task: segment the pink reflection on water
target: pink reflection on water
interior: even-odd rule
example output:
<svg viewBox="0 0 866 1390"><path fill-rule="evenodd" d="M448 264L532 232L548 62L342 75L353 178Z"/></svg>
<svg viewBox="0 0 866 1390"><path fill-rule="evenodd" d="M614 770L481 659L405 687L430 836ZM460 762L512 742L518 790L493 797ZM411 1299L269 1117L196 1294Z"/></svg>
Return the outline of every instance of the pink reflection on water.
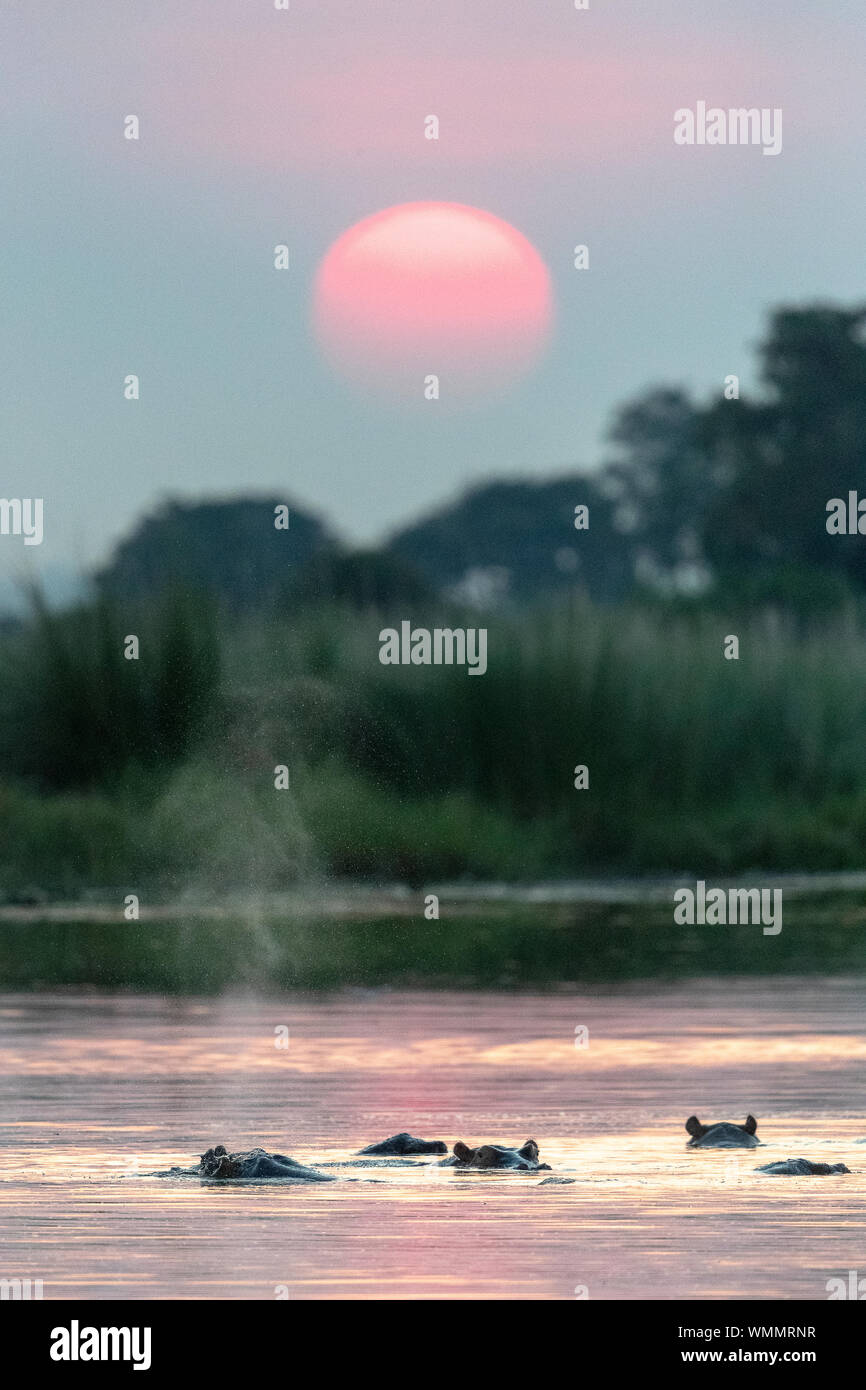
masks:
<svg viewBox="0 0 866 1390"><path fill-rule="evenodd" d="M861 1103L863 987L858 982L791 982L784 989L750 982L624 991L604 996L389 993L197 1001L134 997L17 996L0 999L2 1132L0 1152L0 1238L5 1266L46 1280L46 1296L271 1298L278 1284L303 1297L573 1297L576 1285L588 1284L591 1297L826 1297L825 1279L858 1264L866 1163ZM449 1142L538 1138L544 1159L574 1183L541 1188L536 1174L457 1174L422 1159L411 1169L351 1169L337 1182L312 1186L217 1188L144 1176L155 1169L191 1162L209 1143L264 1144L312 1163L346 1159L363 1144L402 1129ZM688 1152L685 1117L743 1119L749 1109L758 1116L763 1150ZM758 1163L798 1154L847 1164L855 1172L844 1178L769 1179L753 1171ZM290 1028L288 1051L273 1047L276 1026ZM573 1047L577 1023L589 1027L589 1047Z"/></svg>

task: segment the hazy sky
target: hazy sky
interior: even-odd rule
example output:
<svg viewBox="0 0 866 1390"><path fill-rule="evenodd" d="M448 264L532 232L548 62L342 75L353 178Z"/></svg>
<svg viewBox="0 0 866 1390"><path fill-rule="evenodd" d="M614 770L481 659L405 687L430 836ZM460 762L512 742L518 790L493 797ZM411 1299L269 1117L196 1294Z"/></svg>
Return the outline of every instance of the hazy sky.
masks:
<svg viewBox="0 0 866 1390"><path fill-rule="evenodd" d="M863 153L866 117L864 0L593 0L585 13L566 0L294 0L287 14L261 0L4 0L0 17L0 89L3 497L44 497L45 543L24 550L20 538L0 536L0 577L30 559L50 568L98 561L160 497L267 490L318 510L348 539L371 540L490 474L546 476L599 462L612 408L652 384L673 381L705 395L735 371L748 389L767 307L819 298L866 300ZM538 250L552 276L556 322L549 353L533 374L500 400L455 408L447 400L388 403L353 392L321 359L309 323L314 270L334 239L359 218L394 204L429 199L477 205L512 223ZM723 107L781 107L784 149L776 158L754 147L677 147L672 113L701 100ZM141 375L141 401L123 400L124 375ZM142 122L139 142L123 139L123 118L133 112ZM276 243L290 246L291 270L273 270ZM590 270L571 265L576 243L590 246ZM439 141L423 138L428 114L440 118Z"/></svg>

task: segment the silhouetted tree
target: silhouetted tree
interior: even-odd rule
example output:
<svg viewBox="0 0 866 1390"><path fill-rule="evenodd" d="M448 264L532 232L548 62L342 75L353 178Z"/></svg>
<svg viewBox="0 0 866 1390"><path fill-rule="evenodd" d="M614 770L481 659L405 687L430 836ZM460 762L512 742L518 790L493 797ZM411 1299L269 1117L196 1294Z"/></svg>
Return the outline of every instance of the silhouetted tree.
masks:
<svg viewBox="0 0 866 1390"><path fill-rule="evenodd" d="M290 504L288 529L275 528L275 508L285 504L285 499L238 499L214 502L166 502L156 514L143 520L132 535L118 546L112 558L96 578L100 591L115 598L132 599L147 598L173 587L210 594L227 607L241 609L267 605L289 590L293 577L315 556L331 550L334 544L321 522Z"/></svg>
<svg viewBox="0 0 866 1390"><path fill-rule="evenodd" d="M347 604L358 609L375 608L380 609L402 603L418 605L431 600L435 591L401 557L375 550L344 553L333 551L321 552L304 568L293 587L291 597L294 602L328 601Z"/></svg>
<svg viewBox="0 0 866 1390"><path fill-rule="evenodd" d="M596 598L608 600L622 597L632 584L632 552L630 542L614 523L615 505L592 476L577 474L547 482L514 481L483 484L468 491L462 498L392 537L389 550L412 564L432 585L471 599L474 593L525 600L579 585ZM589 529L575 530L575 508L578 504L589 508Z"/></svg>
<svg viewBox="0 0 866 1390"><path fill-rule="evenodd" d="M618 412L609 436L619 452L604 470L608 488L617 505L614 518L630 537L635 550L638 576L662 584L684 583L690 574L694 583L706 561L702 543L703 518L718 485L706 447L703 414L683 390L657 387Z"/></svg>
<svg viewBox="0 0 866 1390"><path fill-rule="evenodd" d="M783 308L774 313L761 355L767 399L756 403L720 403L709 415L706 432L710 454L725 482L705 516L704 531L707 552L722 576L734 570L771 570L777 567L811 567L843 574L860 585L866 584L866 538L829 535L826 528L828 500L847 497L850 489L866 496L866 309L847 310L820 305L804 309Z"/></svg>

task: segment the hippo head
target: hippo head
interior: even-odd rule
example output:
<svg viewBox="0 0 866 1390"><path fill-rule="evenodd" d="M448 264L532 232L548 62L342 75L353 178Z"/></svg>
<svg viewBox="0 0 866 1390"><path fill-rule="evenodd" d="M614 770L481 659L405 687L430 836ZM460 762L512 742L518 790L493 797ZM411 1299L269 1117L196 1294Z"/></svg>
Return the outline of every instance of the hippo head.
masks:
<svg viewBox="0 0 866 1390"><path fill-rule="evenodd" d="M696 1116L692 1116L685 1122L685 1129L692 1136L687 1147L733 1148L738 1147L750 1148L758 1146L761 1142L756 1138L757 1120L750 1114L743 1125L723 1122L708 1126L702 1124Z"/></svg>
<svg viewBox="0 0 866 1390"><path fill-rule="evenodd" d="M831 1164L816 1162L801 1157L776 1162L758 1167L755 1171L775 1175L783 1175L796 1176L810 1175L849 1174L850 1170L843 1163Z"/></svg>
<svg viewBox="0 0 866 1390"><path fill-rule="evenodd" d="M228 1154L224 1145L218 1145L204 1152L200 1159L200 1171L203 1176L215 1178L231 1178L240 1175L241 1166L236 1156Z"/></svg>
<svg viewBox="0 0 866 1390"><path fill-rule="evenodd" d="M427 1141L416 1137L406 1132L401 1132L381 1141L367 1146L358 1152L362 1155L394 1155L443 1154L447 1153L447 1145L441 1141Z"/></svg>
<svg viewBox="0 0 866 1390"><path fill-rule="evenodd" d="M283 1179L296 1182L305 1181L334 1181L332 1177L298 1162L292 1158L279 1153L270 1153L260 1147L240 1152L228 1152L224 1145L216 1145L201 1156L198 1172L202 1178L223 1180L236 1179L247 1181L260 1181L264 1179Z"/></svg>
<svg viewBox="0 0 866 1390"><path fill-rule="evenodd" d="M454 1145L453 1153L458 1166L484 1169L499 1168L534 1171L549 1166L539 1164L539 1149L535 1140L530 1138L518 1150L495 1144L485 1144L473 1149L461 1141Z"/></svg>

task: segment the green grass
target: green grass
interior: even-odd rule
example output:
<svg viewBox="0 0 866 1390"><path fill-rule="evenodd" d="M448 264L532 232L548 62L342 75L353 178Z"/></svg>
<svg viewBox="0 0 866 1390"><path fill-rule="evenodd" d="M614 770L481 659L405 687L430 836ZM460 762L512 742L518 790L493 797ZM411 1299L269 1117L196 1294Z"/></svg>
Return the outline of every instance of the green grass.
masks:
<svg viewBox="0 0 866 1390"><path fill-rule="evenodd" d="M101 599L59 615L49 610L36 588L31 592L32 612L29 628L4 640L0 668L0 699L4 715L0 728L0 764L6 772L28 779L45 791L118 786L134 772L147 770L153 778L190 755L215 709L220 680L220 651L214 616L206 603L180 594L169 595L151 608L122 607Z"/></svg>
<svg viewBox="0 0 866 1390"><path fill-rule="evenodd" d="M382 667L377 632L403 618L320 607L273 621L249 621L215 631L209 613L179 600L139 617L143 651L138 662L123 662L120 640L133 621L101 607L53 618L39 610L32 628L0 642L0 896L97 894L104 890L208 898L230 889L275 889L331 875L423 882L446 877L521 879L628 872L711 874L861 868L866 849L866 639L853 609L814 626L769 612L751 617L653 605L604 609L576 599L541 611L479 618L445 609L414 621L425 626L483 623L488 628L489 670L478 678L459 668ZM723 660L723 639L731 631L740 637L740 660ZM573 767L589 765L590 789L574 790ZM274 790L274 767L290 768L290 790Z"/></svg>

